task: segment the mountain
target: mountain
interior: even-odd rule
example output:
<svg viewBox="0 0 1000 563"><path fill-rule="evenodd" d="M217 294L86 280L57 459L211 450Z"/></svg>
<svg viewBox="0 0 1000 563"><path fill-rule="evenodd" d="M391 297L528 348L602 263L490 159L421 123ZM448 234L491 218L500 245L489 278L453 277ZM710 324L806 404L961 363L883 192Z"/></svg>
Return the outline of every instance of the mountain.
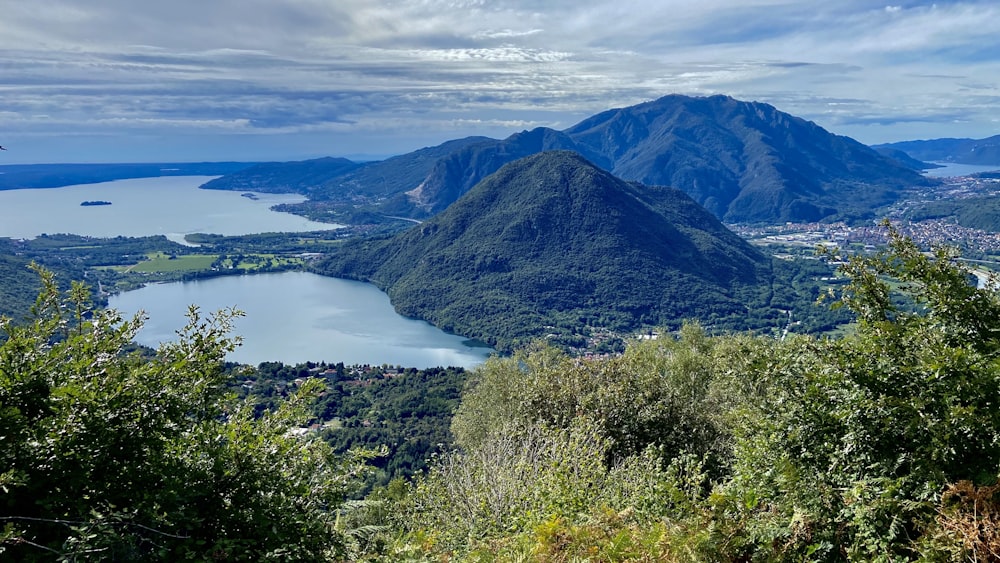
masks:
<svg viewBox="0 0 1000 563"><path fill-rule="evenodd" d="M894 202L900 190L930 182L916 172L850 138L832 134L815 124L782 112L768 104L740 101L726 96L696 97L673 95L639 105L602 112L564 131L575 141L612 159L611 171L619 177L654 185L669 185L681 189L726 222L758 222L811 221L841 217L870 217L875 208Z"/></svg>
<svg viewBox="0 0 1000 563"><path fill-rule="evenodd" d="M209 181L200 187L207 189L215 189L272 193L292 193L311 194L316 187L332 177L338 176L355 169L360 165L347 159L328 157L296 162L279 162L258 164L237 172Z"/></svg>
<svg viewBox="0 0 1000 563"><path fill-rule="evenodd" d="M928 140L917 140L875 145L876 149L887 148L902 151L915 159L929 161L951 162L965 164L990 165L1000 165L1000 134L985 139L947 138Z"/></svg>
<svg viewBox="0 0 1000 563"><path fill-rule="evenodd" d="M398 195L417 186L428 175L439 159L455 153L470 145L496 141L485 137L468 137L450 141L380 161L357 163L341 158L323 158L298 162L266 163L209 182L200 187L208 189L269 191L302 193L318 201L342 200L357 203L359 197L363 201L375 202L388 196Z"/></svg>
<svg viewBox="0 0 1000 563"><path fill-rule="evenodd" d="M878 146L873 149L882 155L892 159L909 168L914 170L921 171L943 167L936 164L915 159L911 157L904 151L884 146Z"/></svg>
<svg viewBox="0 0 1000 563"><path fill-rule="evenodd" d="M324 274L369 281L386 291L399 313L427 320L441 328L486 341L502 348L569 327L587 325L626 330L646 325L676 324L679 319L698 317L708 322L747 314L746 300L739 291L769 284L771 261L726 228L682 191L627 183L570 151L553 151L536 154L504 165L436 216L390 239L350 241L317 266Z"/></svg>
<svg viewBox="0 0 1000 563"><path fill-rule="evenodd" d="M600 154L578 145L568 136L558 131L542 127L512 135L504 140L491 140L471 145L439 159L429 173L417 187L405 193L406 201L427 215L432 215L444 209L484 178L500 169L503 165L527 156L550 150L570 150L581 154L589 160L605 168L611 164Z"/></svg>
<svg viewBox="0 0 1000 563"><path fill-rule="evenodd" d="M427 218L444 209L483 178L516 159L547 150L572 150L621 178L649 185L668 185L681 189L725 222L772 223L873 217L876 208L893 203L906 188L933 183L913 169L912 163L901 163L849 138L832 134L815 124L779 111L769 104L739 101L726 96L694 97L671 95L647 103L602 112L564 131L542 128L517 133L503 140L475 137L460 139L381 161L321 170L315 161L302 162L300 171L289 165L256 167L239 175L254 180L234 182L224 177L205 186L249 190L240 186L270 183L276 188L305 192L311 201L292 210L317 217L340 216L348 219L357 214Z"/></svg>
<svg viewBox="0 0 1000 563"><path fill-rule="evenodd" d="M492 141L490 138L473 136L449 141L433 147L428 147L381 161L366 163L362 166L345 174L329 179L317 188L314 193L317 198L322 200L335 199L346 193L355 196L370 196L380 200L412 189L420 183L430 172L438 160L466 147Z"/></svg>
<svg viewBox="0 0 1000 563"><path fill-rule="evenodd" d="M619 177L649 185L667 185L682 189L720 218L732 222L812 221L840 216L869 217L875 208L894 202L901 189L930 182L914 171L911 164L888 158L851 139L833 135L814 124L779 111L767 104L738 101L722 95L704 98L668 96L649 103L602 112L562 132L544 128L519 133L500 141L479 143L442 158L418 187L406 194L419 211L412 216L429 216L443 209L482 178L515 159L545 150L570 149Z"/></svg>

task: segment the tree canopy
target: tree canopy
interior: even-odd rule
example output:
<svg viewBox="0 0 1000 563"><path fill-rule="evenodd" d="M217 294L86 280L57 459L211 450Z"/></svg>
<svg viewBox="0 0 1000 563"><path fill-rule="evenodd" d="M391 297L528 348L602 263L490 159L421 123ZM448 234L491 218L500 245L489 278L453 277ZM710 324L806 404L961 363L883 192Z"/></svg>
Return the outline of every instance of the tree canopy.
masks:
<svg viewBox="0 0 1000 563"><path fill-rule="evenodd" d="M65 300L48 272L41 271L42 287L30 324L16 324L4 317L0 327L6 337L0 349L0 554L14 560L325 560L346 557L350 536L338 527L338 511L361 466L353 456L336 457L325 442L293 432L308 414L310 401L321 391L317 383L306 383L276 410L255 417L253 403L236 401L226 390L226 376L221 368L225 353L239 343L227 334L236 310L205 317L194 307L177 342L163 345L151 357L128 351L142 318L123 319L115 311L90 309L87 288L75 282Z"/></svg>
<svg viewBox="0 0 1000 563"><path fill-rule="evenodd" d="M709 337L697 326L687 326L678 337L632 343L622 356L596 360L575 359L549 348L526 351L509 359L494 359L473 373L452 427L461 450L442 458L414 488L406 524L414 538L435 539L428 551L479 560L736 561L906 561L995 560L1000 552L998 477L1000 455L1000 297L994 287L977 288L948 249L925 255L915 244L890 230L890 246L878 255L849 258L842 270L850 278L836 302L854 311L858 324L852 333L838 338L792 335L781 338L740 334ZM894 305L897 292L908 297L906 308Z"/></svg>

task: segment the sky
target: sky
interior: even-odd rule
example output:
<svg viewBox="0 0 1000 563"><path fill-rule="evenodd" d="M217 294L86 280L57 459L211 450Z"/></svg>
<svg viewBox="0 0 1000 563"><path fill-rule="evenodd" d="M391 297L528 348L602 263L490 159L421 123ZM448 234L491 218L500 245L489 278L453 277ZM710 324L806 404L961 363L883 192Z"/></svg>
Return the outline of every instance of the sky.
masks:
<svg viewBox="0 0 1000 563"><path fill-rule="evenodd" d="M404 0L379 2L370 0L0 0L0 146L0 164L48 162L268 161L337 156L359 159L382 158L474 134L500 138L542 125L562 130L597 112L675 94L700 95L726 94L738 99L764 102L867 144L947 137L983 138L1000 134L1000 1L743 0Z"/></svg>

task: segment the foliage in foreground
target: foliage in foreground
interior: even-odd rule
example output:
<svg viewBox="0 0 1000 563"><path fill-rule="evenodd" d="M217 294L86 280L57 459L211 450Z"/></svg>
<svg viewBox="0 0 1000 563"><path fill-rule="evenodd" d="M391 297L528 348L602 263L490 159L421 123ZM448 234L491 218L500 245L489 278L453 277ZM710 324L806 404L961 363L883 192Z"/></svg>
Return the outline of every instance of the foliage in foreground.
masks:
<svg viewBox="0 0 1000 563"><path fill-rule="evenodd" d="M335 457L324 441L295 437L291 432L308 414L310 401L321 390L318 384L307 384L276 410L255 419L253 404L235 401L226 394L222 359L238 343L227 337L233 310L205 319L193 307L176 343L163 345L152 359L124 352L142 323L138 317L125 321L112 311L90 311L86 288L75 283L65 304L48 272L42 272L43 286L32 323L21 326L3 318L0 327L7 337L0 347L0 553L7 560L182 560L323 560L344 557L352 542L337 524L338 510L360 466L354 459Z"/></svg>
<svg viewBox="0 0 1000 563"><path fill-rule="evenodd" d="M913 243L892 233L890 249L875 257L851 259L843 269L851 280L838 300L858 316L857 332L839 339L793 336L783 339L745 335L710 337L690 326L678 338L634 344L622 357L590 362L575 360L547 348L491 362L474 373L452 426L461 451L441 458L409 494L403 525L410 534L395 544L396 553L465 560L592 561L901 561L995 560L1000 544L997 492L1000 463L1000 298L995 290L970 287L966 273L946 250L925 257ZM891 296L894 285L920 306L916 311L895 309Z"/></svg>
<svg viewBox="0 0 1000 563"><path fill-rule="evenodd" d="M48 279L31 326L2 323L8 339L0 348L0 507L3 556L13 559L134 559L311 560L334 559L469 561L937 561L996 560L1000 547L1000 404L1000 297L994 289L976 289L945 250L929 258L896 234L883 255L851 259L843 269L850 278L838 302L854 311L859 324L853 334L837 339L789 335L783 339L742 334L713 337L690 325L677 337L634 343L621 357L582 361L545 346L488 362L473 373L451 426L459 449L433 459L430 471L408 488L397 481L344 512L356 465L334 456L324 442L293 437L288 431L308 414L308 396L318 390L309 382L273 412L226 397L220 361L233 342L226 337L228 315L202 321L195 312L179 343L163 347L151 361L122 353L140 323L105 312L89 313L82 287L74 286L68 310ZM894 307L896 287L917 307Z"/></svg>

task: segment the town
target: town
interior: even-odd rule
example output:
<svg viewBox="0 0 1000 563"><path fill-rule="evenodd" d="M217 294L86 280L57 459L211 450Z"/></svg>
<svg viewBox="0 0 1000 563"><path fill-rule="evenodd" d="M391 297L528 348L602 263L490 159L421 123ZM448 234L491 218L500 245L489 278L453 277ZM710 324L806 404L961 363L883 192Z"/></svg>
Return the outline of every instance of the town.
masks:
<svg viewBox="0 0 1000 563"><path fill-rule="evenodd" d="M945 200L954 201L976 197L980 198L1000 195L1000 176L993 174L981 174L974 176L964 176L944 179L941 185L912 191L910 196L886 209L883 215L867 224L848 224L842 221L827 223L790 223L763 226L730 224L729 228L754 244L791 251L814 251L817 247L838 248L846 250L867 252L875 250L886 242L886 228L879 226L883 218L890 220L902 234L911 238L921 246L929 249L935 246L946 245L958 248L963 257L978 259L1000 255L1000 233L960 225L952 217L916 218L922 215L917 212L932 203Z"/></svg>

